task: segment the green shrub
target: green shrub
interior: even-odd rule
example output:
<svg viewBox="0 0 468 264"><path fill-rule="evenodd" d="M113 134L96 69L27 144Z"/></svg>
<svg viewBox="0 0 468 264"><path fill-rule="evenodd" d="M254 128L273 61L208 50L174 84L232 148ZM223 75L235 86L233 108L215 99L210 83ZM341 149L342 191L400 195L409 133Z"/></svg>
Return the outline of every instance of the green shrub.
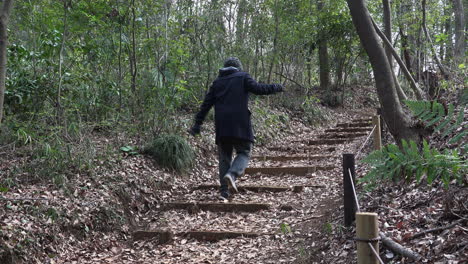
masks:
<svg viewBox="0 0 468 264"><path fill-rule="evenodd" d="M446 149L443 153L434 148L431 148L425 140L421 152L414 141L407 142L403 139L401 150L397 145L393 144L386 146L381 150L372 152L362 161L371 165L371 169L369 173L360 180L366 183L371 187L383 181L381 180L394 180L405 179L408 181L415 180L419 182L425 177L428 184L432 184L436 180L440 178L447 188L449 184L454 179L461 183L468 167L466 163L458 154L457 150L450 151Z"/></svg>
<svg viewBox="0 0 468 264"><path fill-rule="evenodd" d="M304 112L304 116L307 121L309 125L315 126L320 124L329 119L328 114L321 108L319 99L313 96L307 96L304 101L301 105L301 107Z"/></svg>
<svg viewBox="0 0 468 264"><path fill-rule="evenodd" d="M162 166L179 172L188 170L193 165L195 156L194 151L184 138L178 135L168 134L169 135L164 135L157 138L148 146L144 150L145 154L149 154Z"/></svg>
<svg viewBox="0 0 468 264"><path fill-rule="evenodd" d="M264 105L257 99L251 107L252 115L252 121L256 139L256 144L260 145L265 143L277 137L286 129L289 121L289 115L273 111L271 108Z"/></svg>

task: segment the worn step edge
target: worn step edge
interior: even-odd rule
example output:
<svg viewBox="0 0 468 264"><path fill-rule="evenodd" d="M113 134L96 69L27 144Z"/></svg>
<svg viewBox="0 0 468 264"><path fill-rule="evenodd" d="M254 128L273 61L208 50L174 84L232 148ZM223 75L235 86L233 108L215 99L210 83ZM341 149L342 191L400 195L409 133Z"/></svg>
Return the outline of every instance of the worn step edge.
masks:
<svg viewBox="0 0 468 264"><path fill-rule="evenodd" d="M346 139L353 139L359 137L361 137L367 135L366 133L358 132L351 133L347 133L331 132L332 133L324 134L320 135L319 138L324 139L331 139L335 140Z"/></svg>
<svg viewBox="0 0 468 264"><path fill-rule="evenodd" d="M196 212L200 210L206 211L223 212L240 212L238 211L247 212L255 212L263 210L267 210L271 208L271 204L253 203L211 203L181 202L168 202L161 205L161 210L174 210L178 209L187 210L190 212Z"/></svg>
<svg viewBox="0 0 468 264"><path fill-rule="evenodd" d="M170 231L164 230L152 230L148 231L142 230L136 230L132 235L134 241L140 240L153 239L158 240L158 244L164 244L172 241L175 236L180 237L185 237L201 241L215 242L224 239L229 239L241 237L249 238L253 238L273 234L265 233L239 231L191 231L176 233Z"/></svg>
<svg viewBox="0 0 468 264"><path fill-rule="evenodd" d="M372 122L372 118L361 118L357 119L353 119L352 122L359 123L370 122L368 123Z"/></svg>
<svg viewBox="0 0 468 264"><path fill-rule="evenodd" d="M349 140L347 139L320 139L318 140L301 140L293 141L293 143L304 144L311 146L314 145L334 145L346 143Z"/></svg>
<svg viewBox="0 0 468 264"><path fill-rule="evenodd" d="M328 152L332 152L336 150L336 147L334 147L320 148L315 146L313 147L309 147L297 149L298 148L279 146L273 146L266 149L273 151L285 151L289 152L293 151L296 153L304 153L314 151Z"/></svg>
<svg viewBox="0 0 468 264"><path fill-rule="evenodd" d="M340 123L335 126L338 127L343 127L347 128L352 127L367 127L371 125L371 123L369 122L362 122L360 123Z"/></svg>
<svg viewBox="0 0 468 264"><path fill-rule="evenodd" d="M322 139L320 140L313 140L305 141L304 143L308 145L333 145L346 143L349 140L343 139Z"/></svg>
<svg viewBox="0 0 468 264"><path fill-rule="evenodd" d="M253 238L266 235L270 235L272 234L264 233L249 232L239 231L189 231L181 234L179 235L186 237L194 239L201 241L215 242L224 239L229 239L241 237L249 238Z"/></svg>
<svg viewBox="0 0 468 264"><path fill-rule="evenodd" d="M304 188L324 188L327 186L323 185L297 185L289 187L283 186L255 186L249 185L241 186L243 185L238 185L237 187L240 192L250 191L255 192L284 192L289 191L298 192L302 192ZM220 186L217 184L203 184L205 185L200 185L195 188L196 189L201 190L214 189L218 189Z"/></svg>
<svg viewBox="0 0 468 264"><path fill-rule="evenodd" d="M278 161L287 161L306 160L313 160L326 159L333 158L333 156L331 155L318 155L320 156L314 155L308 155L310 156L304 155L300 155L302 156L253 156L250 158L258 160Z"/></svg>
<svg viewBox="0 0 468 264"><path fill-rule="evenodd" d="M273 175L287 174L300 176L304 176L310 173L317 172L315 171L331 170L335 167L332 166L316 166L312 167L255 167L250 167L245 170L245 174L250 174L250 175L258 173Z"/></svg>
<svg viewBox="0 0 468 264"><path fill-rule="evenodd" d="M340 128L328 129L324 131L327 133L348 133L370 132L372 129L372 127L363 127L361 128Z"/></svg>

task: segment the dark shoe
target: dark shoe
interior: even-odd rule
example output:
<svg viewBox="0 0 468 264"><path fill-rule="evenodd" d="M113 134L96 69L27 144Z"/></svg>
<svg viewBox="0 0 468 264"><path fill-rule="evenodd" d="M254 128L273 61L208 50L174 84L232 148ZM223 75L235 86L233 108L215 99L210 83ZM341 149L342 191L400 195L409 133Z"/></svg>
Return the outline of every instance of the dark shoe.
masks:
<svg viewBox="0 0 468 264"><path fill-rule="evenodd" d="M238 192L238 190L236 186L235 181L233 177L230 173L227 173L223 178L230 188L231 188L236 192Z"/></svg>
<svg viewBox="0 0 468 264"><path fill-rule="evenodd" d="M219 197L220 200L224 202L227 202L230 196L229 193L226 192L222 192Z"/></svg>

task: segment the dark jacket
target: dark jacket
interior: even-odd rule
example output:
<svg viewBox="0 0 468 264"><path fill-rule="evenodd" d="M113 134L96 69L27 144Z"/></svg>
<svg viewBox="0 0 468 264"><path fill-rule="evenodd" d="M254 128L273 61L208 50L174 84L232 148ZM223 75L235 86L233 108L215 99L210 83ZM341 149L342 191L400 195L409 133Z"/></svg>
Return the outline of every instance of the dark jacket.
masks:
<svg viewBox="0 0 468 264"><path fill-rule="evenodd" d="M254 138L251 121L251 113L248 108L249 92L259 95L267 95L282 91L282 86L277 84L261 84L256 82L248 73L239 71L236 67L227 67L219 70L219 75L210 88L204 99L199 111L195 117L195 124L200 127L213 104L215 108L215 119L216 143L225 138L234 138L254 142Z"/></svg>

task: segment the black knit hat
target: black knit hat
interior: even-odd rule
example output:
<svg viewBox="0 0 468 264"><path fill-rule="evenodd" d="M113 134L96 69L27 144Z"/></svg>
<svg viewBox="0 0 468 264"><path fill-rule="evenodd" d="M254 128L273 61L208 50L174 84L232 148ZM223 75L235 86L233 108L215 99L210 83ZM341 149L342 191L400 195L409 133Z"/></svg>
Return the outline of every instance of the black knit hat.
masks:
<svg viewBox="0 0 468 264"><path fill-rule="evenodd" d="M230 67L230 66L238 68L240 70L242 70L242 65L240 60L236 57L228 57L224 62L224 67Z"/></svg>

